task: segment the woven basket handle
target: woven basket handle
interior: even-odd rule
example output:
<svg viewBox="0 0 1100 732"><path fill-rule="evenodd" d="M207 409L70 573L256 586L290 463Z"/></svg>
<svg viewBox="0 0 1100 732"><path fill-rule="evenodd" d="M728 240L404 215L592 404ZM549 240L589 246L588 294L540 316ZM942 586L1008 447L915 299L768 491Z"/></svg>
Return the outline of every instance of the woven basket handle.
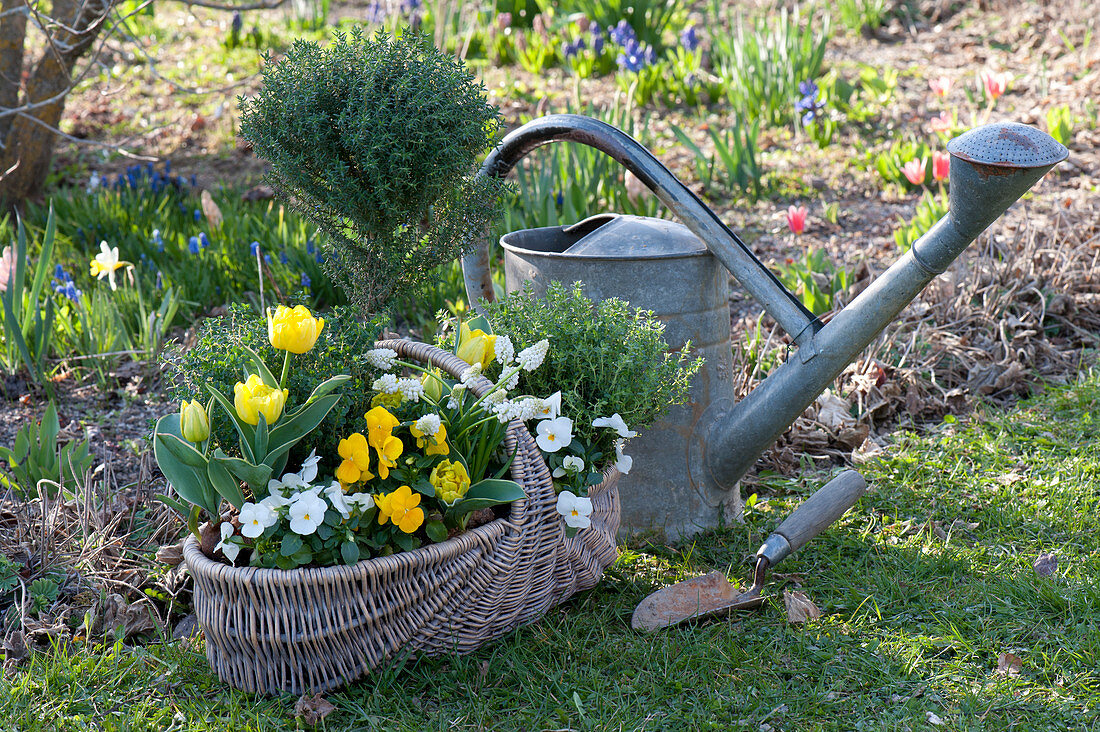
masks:
<svg viewBox="0 0 1100 732"><path fill-rule="evenodd" d="M456 379L460 379L464 371L470 367L468 363L450 353L431 345L419 342L400 339L389 339L376 342L376 347L392 349L397 352L400 356L431 364L438 367ZM468 387L478 398L483 397L494 385L486 377L480 376Z"/></svg>

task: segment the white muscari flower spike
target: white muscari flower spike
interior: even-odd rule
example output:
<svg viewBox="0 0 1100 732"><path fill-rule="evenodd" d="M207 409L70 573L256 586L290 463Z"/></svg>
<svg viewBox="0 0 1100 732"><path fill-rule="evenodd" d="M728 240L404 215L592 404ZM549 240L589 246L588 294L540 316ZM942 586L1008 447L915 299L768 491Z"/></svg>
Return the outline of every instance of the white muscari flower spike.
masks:
<svg viewBox="0 0 1100 732"><path fill-rule="evenodd" d="M509 336L501 334L496 337L494 344L494 354L497 360L503 365L507 365L512 361L515 351Z"/></svg>
<svg viewBox="0 0 1100 732"><path fill-rule="evenodd" d="M535 344L520 351L517 357L517 361L523 369L530 372L538 368L542 363L548 351L549 344L548 339L543 339Z"/></svg>
<svg viewBox="0 0 1100 732"><path fill-rule="evenodd" d="M611 417L600 417L593 420L592 427L608 427L614 429L620 437L629 439L636 436L637 432L629 429L622 417L618 413L614 413Z"/></svg>
<svg viewBox="0 0 1100 732"><path fill-rule="evenodd" d="M516 372L512 374L504 385L505 389L510 391L515 389L518 385L520 376L520 371L517 370Z"/></svg>
<svg viewBox="0 0 1100 732"><path fill-rule="evenodd" d="M514 416L515 408L514 403L506 399L505 400L493 406L493 410L497 417L498 421L502 424L509 423Z"/></svg>
<svg viewBox="0 0 1100 732"><path fill-rule="evenodd" d="M507 392L503 389L498 389L491 392L484 397L484 403L488 405L495 405L504 402L507 398Z"/></svg>
<svg viewBox="0 0 1100 732"><path fill-rule="evenodd" d="M397 377L393 374L385 374L372 382L372 389L379 392L387 394L396 393L399 389Z"/></svg>
<svg viewBox="0 0 1100 732"><path fill-rule="evenodd" d="M410 377L397 380L397 388L402 394L405 399L414 403L418 403L424 392L423 386L419 379Z"/></svg>
<svg viewBox="0 0 1100 732"><path fill-rule="evenodd" d="M479 362L472 365L462 372L460 379L463 386L467 387L471 387L476 380L481 374L482 371L480 362Z"/></svg>
<svg viewBox="0 0 1100 732"><path fill-rule="evenodd" d="M278 518L274 510L262 502L258 504L246 501L241 507L239 518L241 525L241 534L248 538L254 539L262 535L265 529L275 524Z"/></svg>
<svg viewBox="0 0 1100 732"><path fill-rule="evenodd" d="M215 546L215 551L221 550L222 552L230 562L235 562L240 550L240 546L230 540L234 533L234 526L229 522L224 522L219 526L221 539Z"/></svg>
<svg viewBox="0 0 1100 732"><path fill-rule="evenodd" d="M456 409L461 405L466 387L465 384L455 384L451 389L450 395L446 407L449 409Z"/></svg>
<svg viewBox="0 0 1100 732"><path fill-rule="evenodd" d="M378 348L368 351L366 354L367 361L374 367L383 371L390 371L394 366L397 354L393 349L385 348Z"/></svg>
<svg viewBox="0 0 1100 732"><path fill-rule="evenodd" d="M417 419L413 426L423 435L430 435L434 437L438 432L442 423L440 417L435 414L427 414Z"/></svg>
<svg viewBox="0 0 1100 732"><path fill-rule="evenodd" d="M590 517L593 510L591 499L587 497L579 497L570 491L566 490L559 493L556 508L557 512L563 516L567 525L573 528L583 529L591 525Z"/></svg>
<svg viewBox="0 0 1100 732"><path fill-rule="evenodd" d="M558 418L539 421L537 428L536 443L541 450L548 453L554 453L570 444L573 438L572 431L572 421L567 417L558 417Z"/></svg>
<svg viewBox="0 0 1100 732"><path fill-rule="evenodd" d="M614 464L617 470L624 475L628 474L632 467L633 461L632 457L623 453L624 440L619 440L615 441L616 461Z"/></svg>
<svg viewBox="0 0 1100 732"><path fill-rule="evenodd" d="M521 421L526 422L535 418L539 415L542 404L542 400L535 397L527 397L514 402L516 414L514 415Z"/></svg>

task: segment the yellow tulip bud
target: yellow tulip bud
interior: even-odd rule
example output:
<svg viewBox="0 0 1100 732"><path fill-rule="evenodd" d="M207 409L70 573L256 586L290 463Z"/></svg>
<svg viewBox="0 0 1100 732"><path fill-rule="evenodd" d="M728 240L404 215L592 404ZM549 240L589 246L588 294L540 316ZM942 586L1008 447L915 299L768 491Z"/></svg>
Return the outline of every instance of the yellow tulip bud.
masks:
<svg viewBox="0 0 1100 732"><path fill-rule="evenodd" d="M442 397L442 393L443 383L440 375L440 371L436 368L432 368L429 372L425 373L421 376L421 383L424 389L425 396L433 403L438 403Z"/></svg>
<svg viewBox="0 0 1100 732"><path fill-rule="evenodd" d="M495 344L497 336L487 334L480 329L471 330L467 323L461 323L458 346L456 354L459 358L472 365L480 363L484 371L493 361L495 357Z"/></svg>
<svg viewBox="0 0 1100 732"><path fill-rule="evenodd" d="M264 416L266 423L271 426L278 420L282 413L288 394L288 389L281 390L267 386L258 375L252 373L244 383L236 382L234 389L234 404L238 417L246 423L253 425L258 424L260 413Z"/></svg>
<svg viewBox="0 0 1100 732"><path fill-rule="evenodd" d="M313 348L324 326L324 319L314 318L308 309L300 304L291 309L281 305L273 312L268 308L268 332L270 344L275 348L297 354L303 354Z"/></svg>
<svg viewBox="0 0 1100 732"><path fill-rule="evenodd" d="M184 439L197 444L202 442L210 436L211 429L208 415L203 405L195 399L189 403L182 400L180 410L180 429Z"/></svg>

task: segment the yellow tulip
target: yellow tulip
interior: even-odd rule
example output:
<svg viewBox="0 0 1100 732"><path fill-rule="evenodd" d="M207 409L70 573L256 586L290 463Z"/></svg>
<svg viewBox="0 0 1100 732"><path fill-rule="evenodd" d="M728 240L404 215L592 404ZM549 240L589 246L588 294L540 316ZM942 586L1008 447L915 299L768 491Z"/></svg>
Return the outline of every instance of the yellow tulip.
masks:
<svg viewBox="0 0 1100 732"><path fill-rule="evenodd" d="M258 424L260 413L264 416L266 423L271 426L278 420L282 413L288 394L288 389L281 390L267 386L258 375L252 373L244 383L236 382L234 389L234 405L238 416L243 422L253 425Z"/></svg>
<svg viewBox="0 0 1100 732"><path fill-rule="evenodd" d="M483 371L492 363L495 357L495 344L497 336L487 334L480 329L471 330L467 323L462 323L460 327L459 341L456 355L461 359L472 365L480 363Z"/></svg>
<svg viewBox="0 0 1100 732"><path fill-rule="evenodd" d="M430 476L430 481L436 490L436 496L449 506L453 505L456 501L464 497L470 488L470 478L462 463L444 460L435 467Z"/></svg>
<svg viewBox="0 0 1100 732"><path fill-rule="evenodd" d="M315 318L306 307L300 305L290 308L279 305L273 313L270 308L267 310L269 343L275 348L297 354L303 354L313 348L324 326L324 318Z"/></svg>
<svg viewBox="0 0 1100 732"><path fill-rule="evenodd" d="M409 486L403 485L391 493L375 497L375 502L379 509L378 519L379 525L385 525L389 520L403 532L409 534L413 533L424 523L424 511L419 506L421 495L413 492Z"/></svg>
<svg viewBox="0 0 1100 732"><path fill-rule="evenodd" d="M437 403L441 400L443 383L441 379L439 368L432 368L421 376L421 383L424 389L424 395L433 403Z"/></svg>
<svg viewBox="0 0 1100 732"><path fill-rule="evenodd" d="M185 439L193 443L201 443L210 436L211 429L208 415L203 405L196 400L190 402L182 401L180 409L180 427L182 435Z"/></svg>

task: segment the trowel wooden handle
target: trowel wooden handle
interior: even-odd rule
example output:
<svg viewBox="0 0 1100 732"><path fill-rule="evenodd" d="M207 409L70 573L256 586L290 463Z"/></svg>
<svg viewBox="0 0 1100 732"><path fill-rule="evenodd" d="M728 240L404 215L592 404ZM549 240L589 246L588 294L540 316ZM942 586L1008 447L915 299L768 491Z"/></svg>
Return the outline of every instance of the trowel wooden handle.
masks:
<svg viewBox="0 0 1100 732"><path fill-rule="evenodd" d="M777 529L757 554L768 558L771 567L788 554L797 550L842 516L866 491L866 480L855 470L846 470L808 497Z"/></svg>

